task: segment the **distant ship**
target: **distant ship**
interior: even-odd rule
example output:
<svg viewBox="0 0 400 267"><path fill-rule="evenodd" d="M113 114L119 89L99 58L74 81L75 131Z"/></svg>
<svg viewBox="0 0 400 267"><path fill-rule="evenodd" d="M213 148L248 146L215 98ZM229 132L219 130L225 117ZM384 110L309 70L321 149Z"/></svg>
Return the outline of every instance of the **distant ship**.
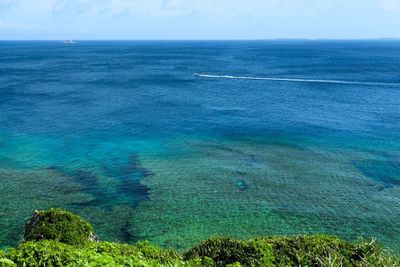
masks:
<svg viewBox="0 0 400 267"><path fill-rule="evenodd" d="M61 40L62 43L67 44L74 44L75 42L71 40Z"/></svg>

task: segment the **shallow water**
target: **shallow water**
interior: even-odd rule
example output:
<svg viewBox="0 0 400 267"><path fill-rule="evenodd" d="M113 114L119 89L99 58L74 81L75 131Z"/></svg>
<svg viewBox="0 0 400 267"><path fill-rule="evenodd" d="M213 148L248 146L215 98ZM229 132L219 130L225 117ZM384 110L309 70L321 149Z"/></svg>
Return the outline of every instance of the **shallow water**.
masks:
<svg viewBox="0 0 400 267"><path fill-rule="evenodd" d="M226 235L243 238L259 235L308 233L328 233L351 239L374 237L392 249L399 250L400 230L400 43L392 41L366 41L362 42L338 41L272 41L268 42L79 42L71 46L53 42L0 42L0 198L2 205L0 213L0 245L15 245L21 238L24 223L34 210L57 206L75 211L93 222L102 240L131 242L146 239L163 246L183 249L209 236ZM275 80L255 79L226 79L225 77L269 77ZM297 80L340 81L340 83L306 82ZM210 76L205 77L193 76L194 72Z"/></svg>

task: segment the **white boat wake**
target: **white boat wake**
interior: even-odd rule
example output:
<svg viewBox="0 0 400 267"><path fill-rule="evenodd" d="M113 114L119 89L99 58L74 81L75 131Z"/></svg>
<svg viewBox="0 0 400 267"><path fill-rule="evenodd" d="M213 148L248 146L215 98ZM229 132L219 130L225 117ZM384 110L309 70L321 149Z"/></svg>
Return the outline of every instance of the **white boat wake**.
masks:
<svg viewBox="0 0 400 267"><path fill-rule="evenodd" d="M367 82L355 81L333 80L313 79L291 78L268 77L261 77L243 76L221 75L194 73L193 75L198 77L207 78L231 79L254 80L278 81L291 82L314 83L320 83L341 84L364 85L371 85L392 86L400 86L400 84L394 83Z"/></svg>

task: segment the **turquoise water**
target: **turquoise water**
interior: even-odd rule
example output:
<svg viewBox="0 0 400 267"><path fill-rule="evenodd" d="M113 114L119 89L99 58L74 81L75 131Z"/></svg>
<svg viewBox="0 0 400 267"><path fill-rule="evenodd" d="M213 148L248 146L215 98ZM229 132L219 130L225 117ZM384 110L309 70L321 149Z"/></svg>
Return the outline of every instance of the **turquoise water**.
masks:
<svg viewBox="0 0 400 267"><path fill-rule="evenodd" d="M202 42L81 42L68 46L55 42L0 42L0 198L2 205L0 213L0 246L15 245L21 238L25 221L36 208L61 207L72 210L92 221L102 240L130 242L146 239L163 246L184 249L198 241L217 234L245 238L259 235L313 233L328 233L351 239L376 238L390 248L399 250L400 230L400 43L393 41L312 41Z"/></svg>

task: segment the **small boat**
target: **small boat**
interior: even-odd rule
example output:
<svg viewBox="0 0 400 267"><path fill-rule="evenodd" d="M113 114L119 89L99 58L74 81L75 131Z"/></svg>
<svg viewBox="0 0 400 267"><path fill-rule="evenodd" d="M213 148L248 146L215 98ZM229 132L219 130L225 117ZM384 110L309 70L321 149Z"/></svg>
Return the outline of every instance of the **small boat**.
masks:
<svg viewBox="0 0 400 267"><path fill-rule="evenodd" d="M74 44L75 42L71 40L61 40L62 43L67 44Z"/></svg>

